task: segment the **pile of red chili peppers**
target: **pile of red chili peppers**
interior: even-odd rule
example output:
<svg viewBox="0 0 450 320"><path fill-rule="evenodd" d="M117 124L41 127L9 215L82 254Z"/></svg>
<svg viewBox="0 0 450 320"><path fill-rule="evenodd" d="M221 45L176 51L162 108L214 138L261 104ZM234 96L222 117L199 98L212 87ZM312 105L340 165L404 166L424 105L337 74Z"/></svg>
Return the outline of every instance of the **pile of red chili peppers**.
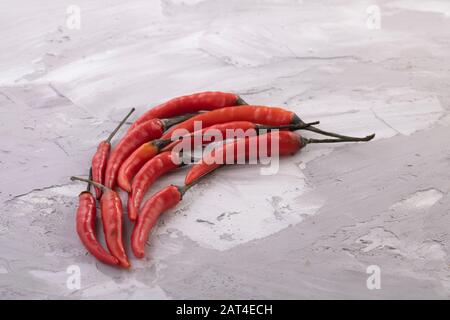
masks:
<svg viewBox="0 0 450 320"><path fill-rule="evenodd" d="M177 205L181 200L185 192L203 177L227 163L232 163L242 156L247 160L259 160L259 148L266 148L267 156L271 155L272 142L277 142L279 156L294 154L309 143L328 143L372 140L374 134L361 138L342 135L322 130L314 126L320 122L305 123L294 113L283 108L254 105L249 105L236 94L221 92L203 92L172 99L149 110L137 119L111 151L111 140L134 111L134 107L114 130L107 139L100 143L92 159L90 174L90 179L75 177L70 179L83 181L88 184L87 190L80 193L76 219L76 229L80 239L90 253L100 261L106 264L127 268L131 266L123 240L123 207L116 186L128 193L127 209L129 218L134 224L131 240L131 250L138 259L144 257L148 236L161 214ZM158 178L168 172L184 165L181 155L174 151L178 144L188 142L194 146L194 137L200 136L200 142L202 146L214 141L205 137L208 129L214 129L223 134L228 130L244 130L252 129L257 133L253 136L232 139L207 152L190 167L183 186L170 185L155 193L142 205L144 196ZM99 201L106 248L98 241L96 229L96 200ZM332 137L325 139L305 138L294 132L301 129ZM174 138L173 134L178 130L183 130L189 134ZM202 130L195 131L195 124L199 121L202 125ZM250 153L250 145L256 145L257 152ZM95 198L90 189L91 185L95 187ZM225 161L211 161L218 158Z"/></svg>

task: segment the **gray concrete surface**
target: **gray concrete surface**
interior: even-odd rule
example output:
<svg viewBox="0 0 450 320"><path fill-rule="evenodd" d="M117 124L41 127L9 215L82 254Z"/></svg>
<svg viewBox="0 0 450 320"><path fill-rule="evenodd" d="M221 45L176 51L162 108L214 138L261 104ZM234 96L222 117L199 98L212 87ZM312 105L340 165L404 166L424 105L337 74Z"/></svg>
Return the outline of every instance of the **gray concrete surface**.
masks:
<svg viewBox="0 0 450 320"><path fill-rule="evenodd" d="M130 1L118 0L37 1L3 0L0 4L0 272L0 299L70 299L125 298L142 299L239 298L312 299L449 298L450 202L450 5L448 1L386 1L192 0ZM368 144L310 145L292 158L282 159L278 174L264 177L257 166L227 167L191 190L179 206L165 215L150 238L145 260L132 259L133 268L126 272L97 263L80 244L73 227L77 195L85 186L68 181L69 175L85 175L97 143L103 139L132 105L140 111L177 95L206 90L235 91L252 103L282 106L295 111L307 121L320 120L323 128L357 136L376 132L377 138ZM368 266L380 267L381 289L367 289ZM80 268L81 284L79 289L67 285L71 265ZM183 180L184 169L162 179L152 190ZM81 10L79 30L69 5L77 5Z"/></svg>

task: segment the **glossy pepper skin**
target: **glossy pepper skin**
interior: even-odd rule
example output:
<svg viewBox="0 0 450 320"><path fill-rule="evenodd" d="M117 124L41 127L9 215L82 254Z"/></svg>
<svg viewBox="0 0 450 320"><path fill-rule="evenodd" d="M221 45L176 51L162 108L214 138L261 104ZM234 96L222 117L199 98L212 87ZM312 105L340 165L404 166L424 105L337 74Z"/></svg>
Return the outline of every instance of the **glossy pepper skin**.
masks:
<svg viewBox="0 0 450 320"><path fill-rule="evenodd" d="M223 123L210 126L201 130L194 131L194 132L187 136L172 142L170 144L163 148L163 151L172 150L176 146L182 143L186 145L190 143L191 150L198 146L196 145L197 139L202 145L205 144L211 143L216 141L216 137L212 134L211 137L208 137L208 133L210 133L214 130L222 135L222 137L227 137L227 130L241 130L245 132L250 129L258 129L258 125L252 122L246 121L233 121L231 122Z"/></svg>
<svg viewBox="0 0 450 320"><path fill-rule="evenodd" d="M138 212L141 206L142 201L146 193L158 178L168 172L177 168L181 165L181 161L177 154L169 151L166 151L149 160L139 171L134 178L128 200L128 213L130 221L135 221L138 216Z"/></svg>
<svg viewBox="0 0 450 320"><path fill-rule="evenodd" d="M183 140L180 140L171 142L170 139L162 140L161 139L145 143L138 148L124 161L119 170L117 182L120 188L127 192L131 192L132 187L131 186L133 179L142 166L148 161L157 155L162 150L171 150L178 144ZM209 143L214 141L214 139L207 140L203 139L203 134L211 129L218 130L224 137L226 134L226 130L231 129L235 130L240 129L244 130L256 128L256 125L247 121L235 121L216 125L194 132L193 134L200 136L205 143ZM189 140L193 149L195 140L194 136L183 137L184 141ZM169 142L169 146L165 147Z"/></svg>
<svg viewBox="0 0 450 320"><path fill-rule="evenodd" d="M91 163L92 171L92 175L93 181L100 183L104 183L104 179L107 162L111 147L111 144L105 140L98 145L97 150L92 159L92 165ZM96 194L97 199L101 199L102 192L101 188L97 187L94 187Z"/></svg>
<svg viewBox="0 0 450 320"><path fill-rule="evenodd" d="M99 242L96 235L96 202L94 197L89 191L85 191L79 194L79 204L76 215L76 227L77 233L81 241L89 252L100 261L106 264L113 265L118 265L119 263L118 259L113 256L104 249Z"/></svg>
<svg viewBox="0 0 450 320"><path fill-rule="evenodd" d="M299 124L301 120L292 112L281 108L260 106L243 105L245 106L226 107L197 115L181 123L170 128L160 139L170 139L175 131L179 129L183 129L189 132L193 132L195 128L194 124L196 121L201 122L203 128L222 123L237 121L247 121L260 124L276 126L294 124Z"/></svg>
<svg viewBox="0 0 450 320"><path fill-rule="evenodd" d="M242 139L238 139L214 149L209 153L203 156L201 160L190 169L185 178L185 186L191 185L207 174L213 171L224 164L229 164L228 160L232 160L231 163L239 159L247 160L252 159L259 159L260 155L260 148L264 146L267 156L272 156L273 152L272 147L278 145L278 156L293 155L308 144L313 143L332 143L355 142L364 142L372 140L376 134L372 134L365 137L348 137L333 139L321 139L305 138L290 131L272 131L265 134L250 137ZM256 145L256 150L250 155L250 147Z"/></svg>
<svg viewBox="0 0 450 320"><path fill-rule="evenodd" d="M143 258L145 254L145 245L150 232L153 228L161 214L177 205L182 200L182 195L178 187L171 185L154 194L151 198L146 201L134 227L131 239L131 245L134 255L138 258Z"/></svg>
<svg viewBox="0 0 450 320"><path fill-rule="evenodd" d="M232 93L218 92L203 92L182 96L172 99L149 110L136 120L134 124L130 128L130 130L134 129L135 127L144 122L154 118L168 118L184 114L197 112L203 110L208 111L229 106L247 104L237 95Z"/></svg>
<svg viewBox="0 0 450 320"><path fill-rule="evenodd" d="M105 177L105 187L113 189L115 186L119 169L125 159L137 148L145 142L161 137L165 129L164 121L157 119L152 119L141 124L128 132L113 150L107 162Z"/></svg>
<svg viewBox="0 0 450 320"><path fill-rule="evenodd" d="M154 140L143 144L138 148L123 162L119 170L118 175L117 182L119 187L123 190L127 192L131 192L131 182L136 174L145 163L149 160L156 156L164 146L171 141L159 140Z"/></svg>
<svg viewBox="0 0 450 320"><path fill-rule="evenodd" d="M117 192L110 189L104 190L100 201L103 226L105 238L108 248L112 255L116 257L119 261L120 266L124 268L130 268L130 264L124 248L123 237L123 210L121 200Z"/></svg>
<svg viewBox="0 0 450 320"><path fill-rule="evenodd" d="M231 154L232 163L239 159L238 156L243 156L247 159L258 159L260 154L260 148L265 148L269 156L273 154L272 143L274 141L278 142L278 151L280 156L294 154L309 143L331 143L357 141L370 141L375 136L374 134L362 138L316 139L306 139L290 131L272 131L268 133L236 140L225 144L206 155L195 165L191 169L186 177L184 187L170 186L165 188L155 194L146 201L134 227L132 237L132 250L135 256L139 258L143 257L145 253L145 244L148 238L149 233L155 225L159 217L167 210L171 209L181 201L183 194L203 177L223 165L211 162L209 157L215 156L216 152L221 149L222 160L229 159L228 156ZM256 143L256 150L255 154L250 154L252 143Z"/></svg>
<svg viewBox="0 0 450 320"><path fill-rule="evenodd" d="M255 136L243 139L238 139L223 145L216 149L212 150L212 152L203 156L201 160L190 168L185 178L185 185L189 185L208 173L218 168L227 163L226 160L230 159L230 154L232 154L231 159L235 161L238 159L238 156L242 156L246 159L254 159L259 157L259 150L264 143L269 157L272 155L272 140L276 139L278 144L278 151L280 156L291 155L299 151L304 145L302 138L298 135L289 131L282 131L278 132L271 132L259 136ZM255 154L250 155L250 146L252 142L256 143L257 148ZM219 161L214 161L217 153L220 157ZM244 156L241 152L245 152Z"/></svg>

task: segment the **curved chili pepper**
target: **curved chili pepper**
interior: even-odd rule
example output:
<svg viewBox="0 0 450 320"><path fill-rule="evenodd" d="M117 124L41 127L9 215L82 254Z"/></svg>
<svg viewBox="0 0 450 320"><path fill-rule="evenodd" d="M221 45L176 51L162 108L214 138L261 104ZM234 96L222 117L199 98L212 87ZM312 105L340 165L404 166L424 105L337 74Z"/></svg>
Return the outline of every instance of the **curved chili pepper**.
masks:
<svg viewBox="0 0 450 320"><path fill-rule="evenodd" d="M142 166L144 164L158 154L163 147L171 142L170 140L162 140L158 139L143 144L138 148L124 161L120 167L118 174L117 181L118 186L123 190L127 192L131 192L131 182L133 178Z"/></svg>
<svg viewBox="0 0 450 320"><path fill-rule="evenodd" d="M178 187L171 185L158 192L146 201L141 213L138 217L132 233L131 242L132 251L137 258L143 258L145 253L145 245L150 232L161 214L177 205L182 200L182 193Z"/></svg>
<svg viewBox="0 0 450 320"><path fill-rule="evenodd" d="M290 131L281 131L277 134L272 132L259 136L256 136L243 139L238 139L223 145L218 148L213 150L208 154L203 156L201 160L190 169L185 178L185 185L189 185L196 181L200 178L220 167L225 164L227 164L226 160L230 160L229 154L232 153L233 157L231 160L235 160L245 152L245 159L254 158L259 156L259 149L262 142L267 144L267 156L271 156L272 151L271 148L273 139L278 139L278 155L281 156L293 154L297 152L306 145L312 143L325 143L348 142L354 141L355 142L370 141L376 135L374 134L361 138L356 137L341 139L315 139L305 138ZM257 150L253 155L249 155L249 147L252 142L256 142ZM220 161L216 161L216 154L222 157ZM244 145L243 148L238 145Z"/></svg>
<svg viewBox="0 0 450 320"><path fill-rule="evenodd" d="M242 105L248 104L237 95L232 93L218 92L202 92L189 95L182 96L172 99L149 110L136 120L129 130L133 129L138 125L148 120L155 118L169 118L188 113L193 113L202 110L212 110L229 106Z"/></svg>
<svg viewBox="0 0 450 320"><path fill-rule="evenodd" d="M92 181L102 184L104 183L104 176L111 146L111 141L112 139L121 127L131 115L135 110L133 107L130 111L116 127L111 133L106 140L103 141L98 145L97 150L93 157L91 166L92 170ZM101 188L95 187L94 186L95 190L97 199L100 199L102 193Z"/></svg>
<svg viewBox="0 0 450 320"><path fill-rule="evenodd" d="M223 136L221 137L226 137L227 130L241 130L245 133L248 129L254 129L256 133L262 130L283 129L283 128L291 130L303 129L308 127L311 125L320 123L318 121L302 125L270 126L261 125L246 121L232 121L234 122L223 123L211 126L194 132L189 135L185 136L178 140L173 142L169 139L165 140L161 139L156 140L144 144L133 152L123 163L118 174L118 185L124 190L130 193L132 189L131 183L139 170L145 163L151 159L162 150L172 150L175 146L183 141L190 142L192 150L197 142L196 137L200 137L202 144L207 143L211 143L215 141L214 139L203 140L206 136L204 134L211 130L215 130ZM210 138L216 138L214 136Z"/></svg>
<svg viewBox="0 0 450 320"><path fill-rule="evenodd" d="M71 180L77 180L91 183L96 186L103 189L103 194L100 201L101 212L106 243L109 250L113 256L117 258L121 267L128 268L131 266L125 251L123 241L123 210L121 200L117 192L93 181L77 177L71 177Z"/></svg>
<svg viewBox="0 0 450 320"><path fill-rule="evenodd" d="M113 256L104 249L98 240L96 234L96 201L90 190L90 182L87 190L80 193L79 196L79 203L76 215L76 227L77 233L81 241L89 252L100 261L106 264L113 265L120 264L117 258Z"/></svg>
<svg viewBox="0 0 450 320"><path fill-rule="evenodd" d="M127 192L131 192L131 183L133 179L142 166L160 152L164 147L164 150L171 150L177 144L181 142L181 140L173 141L170 139L157 139L143 144L138 148L124 161L119 170L117 181L120 188ZM243 121L237 121L213 126L198 131L201 132L195 132L191 135L197 134L202 135L207 129L215 129L221 131L224 135L227 129L237 129L239 128L244 130L255 127L254 123ZM194 139L192 139L192 144L194 143ZM169 148L165 147L168 145L171 147Z"/></svg>
<svg viewBox="0 0 450 320"><path fill-rule="evenodd" d="M150 232L156 223L161 214L177 205L181 200L185 192L207 175L222 165L206 163L206 157L213 156L216 150L222 149L222 155L226 156L227 151L233 153L235 161L242 150L238 145L244 143L245 147L244 151L247 158L251 158L249 152L249 147L253 140L257 142L257 150L256 154L259 155L259 149L262 143L266 143L268 155L271 154L272 139L277 139L279 155L284 155L293 154L309 143L324 143L337 142L360 141L370 141L375 135L371 135L363 138L341 139L310 139L304 138L289 131L281 131L279 132L271 132L261 135L237 140L223 145L202 158L203 159L193 166L186 177L184 186L169 186L156 193L149 199L145 203L134 227L131 241L132 251L137 258L142 258L145 253L145 245Z"/></svg>
<svg viewBox="0 0 450 320"><path fill-rule="evenodd" d="M152 119L142 123L127 133L113 150L108 160L105 175L105 186L112 189L115 187L118 171L124 160L129 157L131 153L145 142L159 138L167 128L192 116L191 114L187 116L182 116L170 119Z"/></svg>
<svg viewBox="0 0 450 320"><path fill-rule="evenodd" d="M201 122L203 127L209 127L215 124L236 121L250 121L256 123L275 126L292 124L305 125L305 122L301 119L293 112L281 108L275 107L260 106L242 105L244 106L226 107L195 116L171 128L160 138L168 140L177 129L184 129L191 133L194 129L194 124L196 121ZM347 136L323 130L313 126L309 126L304 129L317 133L342 139L352 139L358 137Z"/></svg>
<svg viewBox="0 0 450 320"><path fill-rule="evenodd" d="M159 177L183 164L177 159L173 159L179 155L169 151L167 151L159 154L147 162L139 171L134 178L128 200L128 216L131 221L135 221L138 215L138 211L145 194L150 187Z"/></svg>
<svg viewBox="0 0 450 320"><path fill-rule="evenodd" d="M158 177L167 172L176 168L182 164L177 153L170 152L174 146L171 143L169 150L163 149L166 150L145 163L134 177L129 195L128 204L128 212L130 220L134 221L137 217L142 200L149 187L155 182ZM194 135L200 135L201 143L210 143L214 141L210 139L206 141L203 140L208 132L208 130L214 129L221 133L222 137L225 137L228 129L236 130L240 129L244 132L249 129L254 129L256 134L262 130L284 129L289 129L293 130L306 128L308 126L319 123L318 121L304 125L282 126L273 127L260 125L244 121L237 121L228 123L216 125L191 134L178 141L173 141L176 143L186 140L191 143L191 148L195 148L195 140Z"/></svg>
<svg viewBox="0 0 450 320"><path fill-rule="evenodd" d="M104 193L101 199L101 209L105 239L110 252L119 260L121 267L128 268L131 266L128 260L124 247L122 232L123 224L123 210L121 200L117 192L111 189L107 189Z"/></svg>
<svg viewBox="0 0 450 320"><path fill-rule="evenodd" d="M281 125L297 124L300 123L300 119L292 112L281 108L273 107L244 105L246 106L227 107L200 114L193 117L181 123L170 128L160 139L170 139L175 131L179 129L183 129L189 132L195 131L194 122L200 122L203 128L222 123L237 121L247 121L265 125L270 125L274 126Z"/></svg>

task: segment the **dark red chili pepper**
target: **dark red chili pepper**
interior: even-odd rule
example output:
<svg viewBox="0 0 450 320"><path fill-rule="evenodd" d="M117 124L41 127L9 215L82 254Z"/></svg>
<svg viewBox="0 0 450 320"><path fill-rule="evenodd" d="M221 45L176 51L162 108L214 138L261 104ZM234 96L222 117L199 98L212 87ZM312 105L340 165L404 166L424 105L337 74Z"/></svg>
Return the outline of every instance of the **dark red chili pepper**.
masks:
<svg viewBox="0 0 450 320"><path fill-rule="evenodd" d="M142 123L127 133L113 150L108 160L105 175L105 186L112 189L115 187L117 177L119 169L125 159L128 158L133 151L144 143L161 137L161 136L166 129L175 124L185 120L193 115L189 115L187 116L182 116L170 119L152 119Z"/></svg>
<svg viewBox="0 0 450 320"><path fill-rule="evenodd" d="M88 187L86 191L81 192L79 196L79 203L76 216L76 230L81 241L89 252L100 261L106 264L113 265L118 265L119 263L118 259L106 251L99 242L96 235L96 201L90 190L90 183L88 183Z"/></svg>
<svg viewBox="0 0 450 320"><path fill-rule="evenodd" d="M148 120L155 118L170 118L188 113L192 113L204 110L212 110L229 106L241 105L248 104L237 95L232 93L218 92L202 92L189 95L177 97L155 107L146 112L140 117L135 122L130 128L131 131L133 129L138 125Z"/></svg>
<svg viewBox="0 0 450 320"><path fill-rule="evenodd" d="M322 139L317 139L305 138L290 131L281 131L279 132L270 132L264 135L251 137L243 139L238 139L223 145L208 154L203 156L201 160L190 169L185 178L185 185L189 185L193 183L203 176L211 172L230 161L230 154L232 154L231 160L236 160L240 156L246 159L255 158L259 158L259 149L262 143L267 144L267 156L271 156L272 139L278 140L278 156L294 154L309 143L325 143L369 141L376 135L374 134L361 138ZM250 155L249 149L252 142L256 142L256 148L254 154ZM244 156L241 152L245 152Z"/></svg>
<svg viewBox="0 0 450 320"><path fill-rule="evenodd" d="M170 151L166 151L159 154L147 162L139 171L134 178L128 200L128 215L131 221L135 221L138 215L138 211L145 194L150 187L159 177L183 164L180 159L173 159L179 155Z"/></svg>
<svg viewBox="0 0 450 320"><path fill-rule="evenodd" d="M103 141L98 145L97 150L93 157L91 166L92 170L92 180L97 183L104 184L104 176L111 146L111 141L112 139L121 127L135 110L133 107L130 111L111 133L107 139ZM101 195L101 189L97 187L94 187L96 192L97 199L100 199Z"/></svg>
<svg viewBox="0 0 450 320"><path fill-rule="evenodd" d="M100 203L104 233L107 246L112 255L117 258L121 267L128 268L131 266L125 251L123 241L123 210L121 200L117 192L87 179L76 177L71 177L72 180L77 180L91 183L96 186L103 189L103 194L101 198Z"/></svg>

